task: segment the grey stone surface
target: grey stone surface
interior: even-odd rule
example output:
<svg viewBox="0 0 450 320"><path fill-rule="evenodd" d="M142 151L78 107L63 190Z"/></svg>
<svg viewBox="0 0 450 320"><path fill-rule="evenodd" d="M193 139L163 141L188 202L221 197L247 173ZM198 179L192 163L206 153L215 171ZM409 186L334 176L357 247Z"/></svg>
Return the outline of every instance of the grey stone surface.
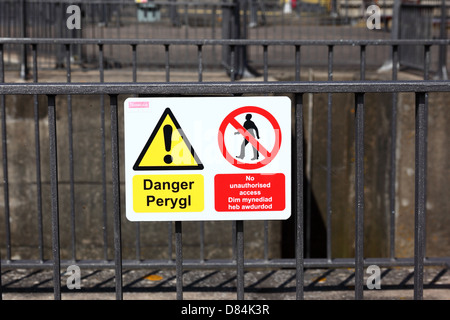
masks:
<svg viewBox="0 0 450 320"><path fill-rule="evenodd" d="M225 270L185 270L183 276L183 300L236 300L236 270L227 269ZM124 270L122 278L123 282L123 300L176 300L176 279L175 270ZM355 300L354 285L354 268L342 268L340 269L306 269L304 273L304 300ZM289 269L279 270L246 270L244 277L245 284L244 293L244 300L296 300L295 270ZM51 270L18 269L2 271L3 300L54 300L52 274ZM62 270L61 280L62 300L116 300L115 291L114 270L101 270L81 269L81 289L68 289L67 282L70 274ZM366 284L370 274L364 275L364 300L412 300L414 296L413 268L381 268L381 289L368 289ZM450 300L450 273L448 268L436 267L426 267L424 274L424 300Z"/></svg>

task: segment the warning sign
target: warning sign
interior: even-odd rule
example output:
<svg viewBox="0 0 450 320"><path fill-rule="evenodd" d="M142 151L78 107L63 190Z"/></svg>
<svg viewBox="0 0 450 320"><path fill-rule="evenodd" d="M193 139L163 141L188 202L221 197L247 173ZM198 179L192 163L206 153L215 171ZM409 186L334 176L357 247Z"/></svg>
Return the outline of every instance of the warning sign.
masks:
<svg viewBox="0 0 450 320"><path fill-rule="evenodd" d="M183 131L169 108L167 108L164 112L151 135L133 167L134 170L166 170L195 169L201 170L203 167Z"/></svg>
<svg viewBox="0 0 450 320"><path fill-rule="evenodd" d="M150 97L146 98L132 97L124 101L125 206L127 219L131 221L212 221L235 220L285 220L291 215L291 176L292 104L288 97L272 96L246 97Z"/></svg>

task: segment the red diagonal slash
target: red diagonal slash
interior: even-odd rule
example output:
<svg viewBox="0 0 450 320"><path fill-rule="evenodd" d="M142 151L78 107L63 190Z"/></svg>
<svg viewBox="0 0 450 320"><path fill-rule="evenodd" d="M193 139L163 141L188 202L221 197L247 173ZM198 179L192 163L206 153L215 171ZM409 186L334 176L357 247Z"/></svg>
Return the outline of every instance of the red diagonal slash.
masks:
<svg viewBox="0 0 450 320"><path fill-rule="evenodd" d="M235 119L233 118L234 119L230 119L230 124L237 130L242 134L245 139L265 157L270 157L271 153L260 144L253 136Z"/></svg>

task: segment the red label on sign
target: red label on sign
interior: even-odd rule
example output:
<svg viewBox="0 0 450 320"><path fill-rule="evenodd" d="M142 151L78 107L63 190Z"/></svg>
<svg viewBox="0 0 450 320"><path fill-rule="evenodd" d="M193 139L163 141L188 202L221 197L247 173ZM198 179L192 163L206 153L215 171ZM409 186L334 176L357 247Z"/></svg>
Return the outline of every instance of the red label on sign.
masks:
<svg viewBox="0 0 450 320"><path fill-rule="evenodd" d="M275 174L219 174L215 176L215 209L222 212L247 211L281 211L285 209L285 176L281 173Z"/></svg>

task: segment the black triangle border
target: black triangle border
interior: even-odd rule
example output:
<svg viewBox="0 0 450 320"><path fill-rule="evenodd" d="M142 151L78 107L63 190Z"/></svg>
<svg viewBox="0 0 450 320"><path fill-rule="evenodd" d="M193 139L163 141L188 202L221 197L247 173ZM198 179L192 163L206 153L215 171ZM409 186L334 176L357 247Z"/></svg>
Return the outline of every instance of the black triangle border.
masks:
<svg viewBox="0 0 450 320"><path fill-rule="evenodd" d="M166 108L163 113L151 135L132 168L135 171L160 170L200 170L204 169L204 167L183 131L181 127L170 109L171 108ZM179 132L184 141L187 146L191 151L191 153L198 165L192 166L141 166L139 165L146 153L167 115L171 118L176 128Z"/></svg>

